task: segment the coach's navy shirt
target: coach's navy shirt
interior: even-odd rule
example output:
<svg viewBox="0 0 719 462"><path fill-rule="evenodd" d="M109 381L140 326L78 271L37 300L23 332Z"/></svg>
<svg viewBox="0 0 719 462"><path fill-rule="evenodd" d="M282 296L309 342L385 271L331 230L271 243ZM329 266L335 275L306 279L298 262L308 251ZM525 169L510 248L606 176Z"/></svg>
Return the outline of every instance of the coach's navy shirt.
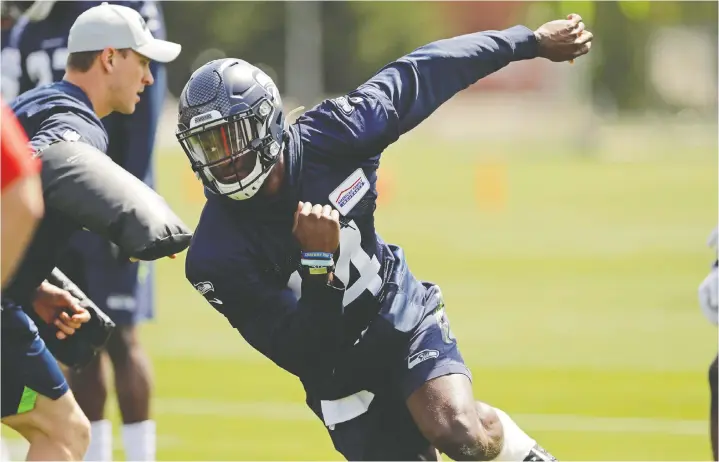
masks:
<svg viewBox="0 0 719 462"><path fill-rule="evenodd" d="M259 195L240 202L206 192L207 200L186 259L186 276L208 302L224 315L252 346L307 384L315 377L331 377L341 361L338 355L369 335L375 325L389 327L399 335L411 332L427 314L421 302L425 287L410 274L401 248L386 244L376 233L374 221L377 173L382 150L421 122L456 93L513 61L537 57L538 45L532 32L521 25L506 30L471 34L427 44L383 68L373 78L345 96L323 102L306 113L287 129L284 148L286 180L280 195L270 198ZM293 214L299 201L331 205L341 213L341 241L337 255L335 277L345 286L343 290L303 283L297 271L300 250L292 234Z"/></svg>

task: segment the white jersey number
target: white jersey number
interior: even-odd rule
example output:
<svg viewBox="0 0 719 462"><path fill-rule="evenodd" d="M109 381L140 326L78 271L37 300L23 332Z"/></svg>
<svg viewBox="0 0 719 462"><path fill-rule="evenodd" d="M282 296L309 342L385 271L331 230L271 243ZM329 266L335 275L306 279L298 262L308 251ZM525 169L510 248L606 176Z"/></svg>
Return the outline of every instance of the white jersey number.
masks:
<svg viewBox="0 0 719 462"><path fill-rule="evenodd" d="M37 86L48 84L53 82L53 71L61 71L65 69L68 52L67 48L57 48L50 52L43 50L38 50L30 53L26 58L25 62L27 74L30 80ZM20 87L20 80L22 75L21 62L21 55L18 49L8 47L2 50L2 93L3 97L6 101L10 101L19 95Z"/></svg>
<svg viewBox="0 0 719 462"><path fill-rule="evenodd" d="M343 299L343 307L347 306L355 300L367 289L375 296L379 291L383 282L379 274L381 266L376 256L370 257L361 246L361 234L354 221L350 221L347 226L340 230L340 255L336 264L335 275L346 287ZM301 277L296 270L289 278L288 285L299 300L301 294ZM350 263L355 266L360 277L350 285Z"/></svg>

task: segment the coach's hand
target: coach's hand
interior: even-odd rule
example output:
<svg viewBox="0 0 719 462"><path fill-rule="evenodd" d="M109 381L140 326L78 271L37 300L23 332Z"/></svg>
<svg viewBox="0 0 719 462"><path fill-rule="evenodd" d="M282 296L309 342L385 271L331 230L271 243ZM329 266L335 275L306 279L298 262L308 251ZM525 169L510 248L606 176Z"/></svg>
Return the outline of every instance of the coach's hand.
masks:
<svg viewBox="0 0 719 462"><path fill-rule="evenodd" d="M593 34L585 29L581 16L574 14L570 14L566 20L557 20L546 23L537 29L534 33L539 45L539 56L555 62L559 62L570 61L589 52L593 38Z"/></svg>
<svg viewBox="0 0 719 462"><path fill-rule="evenodd" d="M294 221L293 233L299 244L302 251L311 252L325 252L334 253L339 246L340 234L339 212L328 205L312 204L308 202L299 202L297 210L295 214Z"/></svg>
<svg viewBox="0 0 719 462"><path fill-rule="evenodd" d="M58 339L62 340L75 333L82 325L90 320L90 313L80 305L80 301L68 292L47 282L43 282L36 292L33 302L33 308L40 318L48 324L54 324L58 329L56 335ZM66 310L73 312L71 317Z"/></svg>

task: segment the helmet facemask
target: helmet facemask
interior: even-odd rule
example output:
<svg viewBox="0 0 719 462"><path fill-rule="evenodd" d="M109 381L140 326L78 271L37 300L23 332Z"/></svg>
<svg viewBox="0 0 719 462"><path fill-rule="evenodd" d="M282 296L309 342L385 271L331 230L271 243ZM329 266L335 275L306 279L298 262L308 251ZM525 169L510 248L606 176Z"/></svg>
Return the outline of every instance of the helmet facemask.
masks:
<svg viewBox="0 0 719 462"><path fill-rule="evenodd" d="M263 99L251 109L223 118L219 112L215 110L200 114L191 119L189 129L180 124L177 134L177 138L191 162L193 170L208 189L217 194L224 195L236 200L243 200L253 197L260 188L279 158L281 147L269 132L270 122L277 112L268 100Z"/></svg>

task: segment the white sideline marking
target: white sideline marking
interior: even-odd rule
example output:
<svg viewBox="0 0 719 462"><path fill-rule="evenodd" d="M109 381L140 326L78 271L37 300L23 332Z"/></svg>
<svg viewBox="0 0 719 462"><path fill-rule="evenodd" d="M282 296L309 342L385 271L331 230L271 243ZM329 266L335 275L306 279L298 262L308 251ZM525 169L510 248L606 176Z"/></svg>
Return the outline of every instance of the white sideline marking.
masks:
<svg viewBox="0 0 719 462"><path fill-rule="evenodd" d="M599 417L564 414L513 414L512 418L527 432L589 433L630 433L699 436L707 436L709 432L708 421L682 419L615 417ZM292 402L249 402L194 399L178 399L158 398L153 401L152 408L157 415L194 416L232 416L262 420L285 421L320 421L305 404ZM24 460L28 447L27 442L23 440L2 438L9 453L9 460ZM183 442L175 435L162 435L162 428L158 425L158 448L188 444ZM113 438L115 449L121 448L122 442L120 438ZM7 454L3 453L1 460L7 460Z"/></svg>
<svg viewBox="0 0 719 462"><path fill-rule="evenodd" d="M618 417L600 417L564 414L512 414L512 418L526 431L598 433L652 433L674 435L708 435L708 420ZM289 402L252 402L157 398L152 405L157 414L211 416L216 415L245 417L264 420L298 420L302 421L319 420L305 404Z"/></svg>

